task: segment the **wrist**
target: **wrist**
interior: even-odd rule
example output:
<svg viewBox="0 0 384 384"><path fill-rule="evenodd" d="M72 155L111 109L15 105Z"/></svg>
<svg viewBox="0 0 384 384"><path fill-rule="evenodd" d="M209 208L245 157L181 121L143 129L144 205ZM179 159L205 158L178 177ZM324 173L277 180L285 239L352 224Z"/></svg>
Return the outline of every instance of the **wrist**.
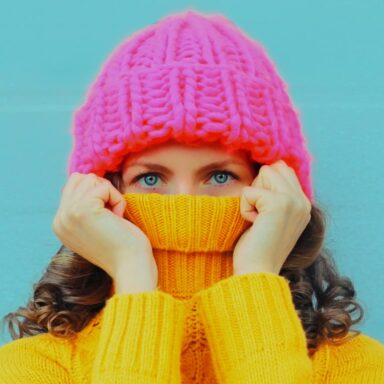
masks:
<svg viewBox="0 0 384 384"><path fill-rule="evenodd" d="M121 280L114 280L114 290L115 294L123 294L134 293L149 292L158 291L157 286L151 282L143 280L138 280L130 277L125 278L127 279Z"/></svg>
<svg viewBox="0 0 384 384"><path fill-rule="evenodd" d="M151 266L145 265L140 265L120 267L117 272L114 276L113 280L114 284L115 293L119 294L124 293L137 293L141 292L154 291L158 290L157 285L158 278L157 273L157 269L154 264Z"/></svg>
<svg viewBox="0 0 384 384"><path fill-rule="evenodd" d="M279 272L274 268L270 266L254 265L249 265L245 266L239 267L234 267L233 272L234 275L241 275L251 273L262 273L262 272L266 273L270 273L279 274Z"/></svg>

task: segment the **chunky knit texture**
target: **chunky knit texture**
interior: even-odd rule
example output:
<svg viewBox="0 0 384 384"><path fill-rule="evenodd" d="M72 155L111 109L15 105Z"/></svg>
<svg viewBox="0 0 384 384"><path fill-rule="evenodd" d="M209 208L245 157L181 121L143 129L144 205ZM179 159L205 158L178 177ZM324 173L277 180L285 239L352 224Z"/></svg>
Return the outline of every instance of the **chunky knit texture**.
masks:
<svg viewBox="0 0 384 384"><path fill-rule="evenodd" d="M239 198L183 195L137 194L125 194L127 205L126 217L144 230L153 245L154 256L159 268L159 290L137 293L111 294L104 307L74 338L63 340L46 333L13 341L0 348L0 383L78 384L147 384L151 383L242 384L266 383L271 384L293 383L298 384L316 383L321 384L383 384L384 370L384 344L364 334L337 346L324 342L311 357L307 354L305 334L293 303L288 281L282 276L266 272L232 275L231 255L238 237L249 224L242 219L239 213Z"/></svg>
<svg viewBox="0 0 384 384"><path fill-rule="evenodd" d="M138 31L124 41L110 54L90 88L85 101L75 112L72 130L74 145L68 163L68 172L94 173L101 177L108 171L117 171L126 155L130 153L140 151L149 146L172 139L183 143L212 142L216 141L233 150L241 149L249 151L253 160L261 164L270 164L281 159L295 170L304 191L310 201L314 201L311 176L312 156L308 150L297 110L289 97L287 85L280 76L275 65L261 44L248 36L232 22L221 14L204 15L194 10L188 10L181 13L169 15L146 28Z"/></svg>

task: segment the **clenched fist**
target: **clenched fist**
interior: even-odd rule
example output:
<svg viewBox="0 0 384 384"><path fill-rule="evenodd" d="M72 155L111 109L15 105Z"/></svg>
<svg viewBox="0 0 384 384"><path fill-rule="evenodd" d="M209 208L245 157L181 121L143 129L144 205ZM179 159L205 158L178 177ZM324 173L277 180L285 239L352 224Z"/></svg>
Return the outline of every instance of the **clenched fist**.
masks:
<svg viewBox="0 0 384 384"><path fill-rule="evenodd" d="M124 217L126 202L120 192L114 187L110 181L92 173L86 174L74 172L69 177L67 182L62 190L62 195L59 207L53 222L53 230L64 245L92 263L100 267L114 279L116 285L126 291L136 291L156 289L158 274L156 263L153 257L152 247L148 238L142 230Z"/></svg>

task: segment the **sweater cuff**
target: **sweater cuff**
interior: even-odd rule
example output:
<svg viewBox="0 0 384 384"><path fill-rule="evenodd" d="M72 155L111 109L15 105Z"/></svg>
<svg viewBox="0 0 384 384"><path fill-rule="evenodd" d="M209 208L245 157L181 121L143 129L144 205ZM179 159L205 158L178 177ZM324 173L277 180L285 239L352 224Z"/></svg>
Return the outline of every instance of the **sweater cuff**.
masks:
<svg viewBox="0 0 384 384"><path fill-rule="evenodd" d="M184 303L164 291L152 291L129 294L116 294L108 299L104 311L100 333L97 358L94 364L93 376L97 382L118 382L122 379L134 382L156 383L160 382L175 383L180 383L180 357L186 310Z"/></svg>
<svg viewBox="0 0 384 384"><path fill-rule="evenodd" d="M285 277L269 272L254 272L246 274L230 276L197 293L195 297L201 309L201 314L209 344L213 354L217 371L227 377L240 368L256 369L256 361L261 361L265 358L267 364L277 358L276 364L286 364L289 356L306 355L306 337L300 320L294 306L288 281ZM284 356L285 361L277 362ZM295 361L303 363L300 358Z"/></svg>

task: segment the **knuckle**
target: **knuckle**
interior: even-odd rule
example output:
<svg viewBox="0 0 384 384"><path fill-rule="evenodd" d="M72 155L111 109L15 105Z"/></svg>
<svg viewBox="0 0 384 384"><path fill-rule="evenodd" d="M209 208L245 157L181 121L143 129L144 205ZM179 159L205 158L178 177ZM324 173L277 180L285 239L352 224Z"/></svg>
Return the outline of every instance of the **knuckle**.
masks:
<svg viewBox="0 0 384 384"><path fill-rule="evenodd" d="M259 174L263 174L267 172L268 172L269 168L269 165L265 164L261 166L259 170Z"/></svg>
<svg viewBox="0 0 384 384"><path fill-rule="evenodd" d="M311 213L312 207L312 205L309 199L305 196L304 195L303 206L303 210L308 213Z"/></svg>
<svg viewBox="0 0 384 384"><path fill-rule="evenodd" d="M312 217L312 206L310 203L309 208L307 211L307 219L309 223Z"/></svg>
<svg viewBox="0 0 384 384"><path fill-rule="evenodd" d="M61 229L61 223L60 219L58 215L56 215L53 220L52 223L52 227L53 231L57 234L60 233Z"/></svg>
<svg viewBox="0 0 384 384"><path fill-rule="evenodd" d="M74 172L70 174L69 178L72 179L76 179L80 178L84 176L82 173L78 172Z"/></svg>
<svg viewBox="0 0 384 384"><path fill-rule="evenodd" d="M308 199L305 199L301 206L301 212L304 217L305 217L306 221L306 223L310 223L309 222L311 218L311 210L312 206L308 201Z"/></svg>
<svg viewBox="0 0 384 384"><path fill-rule="evenodd" d="M71 201L70 195L66 197L62 197L59 208L56 213L53 219L51 226L53 230L57 235L61 235L68 232L72 228L77 226L82 225L89 215L87 207L84 203L84 198L80 201L76 202ZM97 176L93 174L83 174L75 172L70 175L70 177L75 178L90 178L97 181ZM64 198L66 199L64 204Z"/></svg>
<svg viewBox="0 0 384 384"><path fill-rule="evenodd" d="M97 175L93 173L90 173L86 175L87 180L94 181L99 181L99 179Z"/></svg>
<svg viewBox="0 0 384 384"><path fill-rule="evenodd" d="M68 227L65 221L65 216L61 213L59 212L54 218L52 222L52 228L55 234L61 239L63 236L65 232Z"/></svg>
<svg viewBox="0 0 384 384"><path fill-rule="evenodd" d="M89 173L91 174L87 174L87 182L94 185L95 186L104 186L108 185L108 180L102 177L100 177L93 173Z"/></svg>
<svg viewBox="0 0 384 384"><path fill-rule="evenodd" d="M110 187L112 186L113 188L113 185L110 180L103 178L98 179L104 184L102 185L105 185Z"/></svg>
<svg viewBox="0 0 384 384"><path fill-rule="evenodd" d="M64 221L69 225L71 225L75 223L80 223L84 221L87 216L87 214L86 210L77 204L74 204L67 210L65 216L64 214L63 221Z"/></svg>
<svg viewBox="0 0 384 384"><path fill-rule="evenodd" d="M293 175L296 175L296 172L294 168L290 166L287 166L288 171Z"/></svg>

